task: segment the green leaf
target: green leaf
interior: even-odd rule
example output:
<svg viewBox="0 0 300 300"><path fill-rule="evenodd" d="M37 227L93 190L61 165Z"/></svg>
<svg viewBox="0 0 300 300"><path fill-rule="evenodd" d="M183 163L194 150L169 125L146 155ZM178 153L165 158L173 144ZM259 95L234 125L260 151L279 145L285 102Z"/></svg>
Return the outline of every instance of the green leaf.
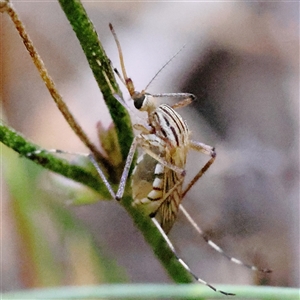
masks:
<svg viewBox="0 0 300 300"><path fill-rule="evenodd" d="M233 297L224 296L198 284L181 285L143 284L117 285L85 286L75 287L65 287L50 289L44 289L24 291L2 294L3 300L10 299L91 299L164 299L237 299L241 299L290 300L299 300L300 290L295 288L265 287L235 286L219 286L224 290L229 290L237 295Z"/></svg>

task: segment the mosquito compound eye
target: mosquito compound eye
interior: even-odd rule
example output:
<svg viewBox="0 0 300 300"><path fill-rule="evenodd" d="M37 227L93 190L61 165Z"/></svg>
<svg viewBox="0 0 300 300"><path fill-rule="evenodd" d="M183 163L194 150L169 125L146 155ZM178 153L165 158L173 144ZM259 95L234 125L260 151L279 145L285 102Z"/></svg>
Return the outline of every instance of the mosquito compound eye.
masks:
<svg viewBox="0 0 300 300"><path fill-rule="evenodd" d="M132 97L134 101L134 104L135 108L140 110L143 107L146 96L145 94L137 93Z"/></svg>

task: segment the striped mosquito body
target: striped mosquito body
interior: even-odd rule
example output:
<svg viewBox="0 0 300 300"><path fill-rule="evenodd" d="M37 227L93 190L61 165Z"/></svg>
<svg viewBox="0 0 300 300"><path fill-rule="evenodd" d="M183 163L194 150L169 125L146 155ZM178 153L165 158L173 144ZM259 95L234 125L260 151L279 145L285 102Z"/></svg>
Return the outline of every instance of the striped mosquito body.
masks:
<svg viewBox="0 0 300 300"><path fill-rule="evenodd" d="M214 147L192 140L188 126L176 110L188 105L195 99L194 95L187 93L175 93L151 95L144 90L140 92L135 91L133 82L126 74L123 57L120 45L112 25L109 26L114 36L118 48L123 77L115 70L120 79L126 86L136 109L147 113L146 121L141 124L133 124L134 129L138 132L134 138L128 154L116 194L96 160L93 154L87 154L112 197L118 201L122 199L135 153L138 147L144 153L139 157L132 175L132 185L133 205L150 217L180 264L194 277L196 281L203 284L216 291L225 295L233 295L233 294L218 290L213 286L196 275L179 255L167 235L174 223L179 211L183 214L191 225L209 246L235 264L241 265L255 271L270 273L270 269L260 269L255 266L249 265L225 253L220 247L210 240L181 204L184 197L215 161L216 155ZM208 156L209 158L205 165L200 169L188 184L184 184L187 155L191 149ZM165 104L156 105L154 99L168 97L180 100L172 106ZM116 100L128 108L122 97L111 89ZM28 153L28 157L43 152L39 150L32 153ZM61 152L63 151L51 150L51 152Z"/></svg>
<svg viewBox="0 0 300 300"><path fill-rule="evenodd" d="M142 210L152 217L156 216L159 220L161 226L167 234L173 225L179 210L179 205L182 199L183 174L178 173L158 162L149 155L146 154L141 156L133 172L132 183L133 198L134 200L133 205L137 206ZM162 104L149 114L148 118L149 124L152 129L150 134L141 133L139 137L143 144L147 144L150 150L164 158L164 160L170 164L178 167L181 169L185 169L187 155L189 148L190 133L187 124L173 108L166 104Z"/></svg>
<svg viewBox="0 0 300 300"><path fill-rule="evenodd" d="M257 267L245 264L241 261L228 255L218 246L206 237L201 229L181 204L181 202L187 193L215 161L216 155L214 147L195 141L191 140L189 128L186 123L176 111L176 109L187 106L195 99L194 95L187 93L176 93L151 95L144 90L140 92L135 91L133 82L126 74L122 51L114 29L110 23L110 28L118 48L123 77L115 70L120 79L126 86L136 109L147 113L147 119L145 123L132 125L138 133L133 141L128 154L117 192L115 193L92 154L89 156L112 197L117 200L121 200L124 193L131 165L137 148L141 149L143 153L139 158L132 175L132 183L133 205L137 207L144 213L150 216L152 220L179 262L196 280L214 290L226 295L234 295L217 289L194 274L190 268L177 253L167 234L171 229L176 219L178 212L182 212L192 226L205 241L212 248L234 263L244 266L252 270L269 273L269 269L258 269ZM191 149L209 156L210 158L187 185L183 188L187 155ZM173 105L162 104L156 107L154 98L170 97L181 100ZM113 93L116 100L126 107L128 107L120 95Z"/></svg>

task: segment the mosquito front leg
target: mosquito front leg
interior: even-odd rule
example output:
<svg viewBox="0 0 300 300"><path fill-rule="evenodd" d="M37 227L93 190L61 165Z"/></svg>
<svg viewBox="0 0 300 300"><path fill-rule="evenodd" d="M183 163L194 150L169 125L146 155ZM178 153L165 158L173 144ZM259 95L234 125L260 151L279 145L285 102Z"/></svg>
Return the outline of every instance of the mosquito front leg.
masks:
<svg viewBox="0 0 300 300"><path fill-rule="evenodd" d="M185 189L182 194L182 199L192 187L202 176L212 164L215 160L216 159L216 155L215 148L205 144L198 142L194 141L190 141L190 148L197 151L211 156L211 157L209 160L200 170L195 176L189 183L187 187Z"/></svg>
<svg viewBox="0 0 300 300"><path fill-rule="evenodd" d="M151 96L159 98L159 97L174 98L181 98L182 100L170 106L174 109L181 108L187 106L193 102L196 98L196 96L190 93L162 93L160 94L155 94Z"/></svg>
<svg viewBox="0 0 300 300"><path fill-rule="evenodd" d="M94 156L91 154L88 156L90 160L96 169L99 175L106 186L113 199L119 201L122 197L123 196L127 181L130 168L135 152L136 148L138 144L138 140L136 136L131 145L125 164L120 181L118 189L116 195L112 188L105 175L98 164Z"/></svg>

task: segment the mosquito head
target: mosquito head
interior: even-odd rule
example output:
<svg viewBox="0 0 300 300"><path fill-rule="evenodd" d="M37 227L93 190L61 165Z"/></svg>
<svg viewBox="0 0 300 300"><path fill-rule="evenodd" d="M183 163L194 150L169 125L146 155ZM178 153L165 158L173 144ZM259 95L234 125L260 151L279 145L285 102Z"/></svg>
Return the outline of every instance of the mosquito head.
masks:
<svg viewBox="0 0 300 300"><path fill-rule="evenodd" d="M140 92L136 92L136 90L132 96L132 100L133 98L135 108L141 111L145 111L149 113L153 111L156 107L154 100L152 95L144 92L145 91Z"/></svg>

